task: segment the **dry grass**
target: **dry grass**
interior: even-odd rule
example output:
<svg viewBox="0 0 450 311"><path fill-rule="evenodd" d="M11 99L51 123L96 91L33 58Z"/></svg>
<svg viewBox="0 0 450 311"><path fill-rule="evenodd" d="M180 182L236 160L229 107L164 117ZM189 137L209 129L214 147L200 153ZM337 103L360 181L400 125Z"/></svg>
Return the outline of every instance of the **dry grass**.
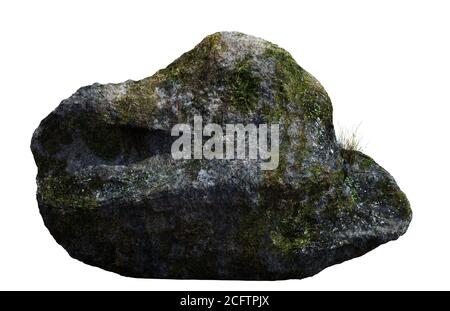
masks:
<svg viewBox="0 0 450 311"><path fill-rule="evenodd" d="M350 128L339 127L338 133L337 135L337 139L339 146L343 149L351 151L360 151L360 153L363 149L360 136L359 136L358 132L360 125L357 126L349 129Z"/></svg>

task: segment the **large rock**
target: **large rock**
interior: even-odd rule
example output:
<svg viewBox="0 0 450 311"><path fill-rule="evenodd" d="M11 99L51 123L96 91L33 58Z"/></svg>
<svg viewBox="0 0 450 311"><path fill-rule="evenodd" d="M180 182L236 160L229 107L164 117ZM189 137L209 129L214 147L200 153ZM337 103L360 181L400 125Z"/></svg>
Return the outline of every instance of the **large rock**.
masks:
<svg viewBox="0 0 450 311"><path fill-rule="evenodd" d="M57 242L63 246L71 256L88 264L129 276L153 278L264 279L303 278L315 274L326 267L361 255L384 243L396 239L406 231L412 216L408 201L390 175L369 157L359 152L342 149L336 141L332 120L332 106L328 95L316 79L296 64L288 52L267 41L236 32L223 32L208 36L192 50L184 54L166 68L143 80L104 85L96 84L81 88L44 119L33 135L31 147L38 167L38 204L45 224ZM194 115L202 115L203 122L228 123L280 124L280 146L279 167L274 170L261 170L260 160L174 160L170 152L172 143L171 130L176 123L193 123Z"/></svg>

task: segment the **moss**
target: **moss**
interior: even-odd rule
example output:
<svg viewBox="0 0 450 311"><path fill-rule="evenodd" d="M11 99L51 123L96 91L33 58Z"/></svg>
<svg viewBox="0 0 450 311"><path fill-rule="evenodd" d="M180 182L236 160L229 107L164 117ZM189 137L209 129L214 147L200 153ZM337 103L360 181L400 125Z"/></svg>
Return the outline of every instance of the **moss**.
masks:
<svg viewBox="0 0 450 311"><path fill-rule="evenodd" d="M240 112L245 113L252 111L254 111L258 103L260 95L260 87L261 79L255 75L251 56L247 55L243 60L238 63L233 71L228 75L229 83L227 84L231 89L231 95L229 100L232 107L237 108Z"/></svg>
<svg viewBox="0 0 450 311"><path fill-rule="evenodd" d="M188 52L177 60L172 63L166 68L159 72L165 77L165 83L171 82L172 83L176 82L185 84L188 79L189 79L190 75L190 64L189 60L194 58L191 56L192 52Z"/></svg>
<svg viewBox="0 0 450 311"><path fill-rule="evenodd" d="M316 164L317 165L312 166L310 170L310 171L312 175L312 180L317 181L322 177L324 168L322 167L324 166L320 165Z"/></svg>
<svg viewBox="0 0 450 311"><path fill-rule="evenodd" d="M157 83L158 87L165 89L173 88L175 85L181 90L192 94L192 105L200 114L208 114L207 106L203 103L208 99L207 92L210 90L218 90L228 82L227 78L232 74L221 66L218 61L219 55L227 48L220 33L216 33L207 37L193 49L185 53L180 57L164 69L156 73L159 77ZM222 97L223 101L231 97L228 93L219 91L218 95ZM179 113L180 117L185 116L184 106L179 106ZM216 123L222 120L214 120ZM223 108L227 109L225 104Z"/></svg>
<svg viewBox="0 0 450 311"><path fill-rule="evenodd" d="M131 121L144 123L153 114L156 107L157 97L154 91L156 87L172 92L172 88L176 86L182 91L187 91L193 95L192 105L201 113L207 113L207 108L203 101L208 100L207 90L215 90L223 102L221 114L225 115L229 108L238 110L243 113L247 113L255 109L260 97L260 86L261 80L254 71L254 66L252 57L248 55L235 65L233 69L223 67L219 62L219 55L223 54L227 47L220 32L207 37L192 50L184 54L165 68L156 73L153 77L136 82L128 83L126 94L117 100L114 105L124 123ZM179 117L183 116L185 107L179 106Z"/></svg>
<svg viewBox="0 0 450 311"><path fill-rule="evenodd" d="M400 209L401 212L405 217L410 218L412 215L412 211L410 207L410 204L406 196L402 191L398 190L399 191L394 192L392 196L393 196L393 202L394 200L396 206Z"/></svg>
<svg viewBox="0 0 450 311"><path fill-rule="evenodd" d="M271 104L273 103L264 102L263 105L261 113L264 118L265 123L271 124L274 123L279 123L284 120L288 120L289 116L286 106L282 104L282 102L278 100L275 100L275 103Z"/></svg>
<svg viewBox="0 0 450 311"><path fill-rule="evenodd" d="M352 178L347 176L344 181L344 184L350 189L351 197L354 203L359 201L358 189L357 182Z"/></svg>
<svg viewBox="0 0 450 311"><path fill-rule="evenodd" d="M260 203L265 211L265 217L267 220L266 230L270 232L270 237L274 247L280 249L287 258L293 255L297 248L309 246L318 241L319 237L317 228L316 201L307 199L307 200L302 199L313 193L313 190L308 189L303 193L299 193L297 189L292 189L288 186L279 184L266 185L261 192L262 193Z"/></svg>
<svg viewBox="0 0 450 311"><path fill-rule="evenodd" d="M126 94L121 96L112 104L118 113L119 123L124 124L147 124L153 115L156 108L157 96L155 93L155 88L159 80L159 76L155 74L155 77L145 79L138 81L128 82L127 87Z"/></svg>
<svg viewBox="0 0 450 311"><path fill-rule="evenodd" d="M321 231L325 223L334 222L343 214L352 213L358 200L357 186L354 181L346 180L343 170L332 170L328 167L317 164L308 168L309 174L305 171L305 177L293 188L287 185L279 184L272 184L262 191L262 198L261 202L267 211L267 218L271 219L270 235L273 245L281 250L287 258L294 258L297 250L308 247L324 245L324 235ZM349 196L344 190L346 185L352 190Z"/></svg>
<svg viewBox="0 0 450 311"><path fill-rule="evenodd" d="M404 217L409 218L411 217L412 213L409 202L406 196L399 188L395 182L391 179L384 179L377 182L376 187L379 191L380 198L382 201L387 203L398 210Z"/></svg>
<svg viewBox="0 0 450 311"><path fill-rule="evenodd" d="M332 108L325 91L313 77L299 66L288 52L275 45L271 45L264 53L264 57L275 60L275 77L273 78L276 101L279 105L286 105L289 103L295 103L303 112L304 117L309 120L315 120L319 119L328 124L332 124Z"/></svg>
<svg viewBox="0 0 450 311"><path fill-rule="evenodd" d="M320 168L320 166L316 169L314 165L315 175L310 180L309 196L312 198L312 201L316 200L317 202L322 201L326 202L325 209L325 217L334 218L342 212L350 210L355 206L358 197L356 184L345 177L343 170L334 170L330 171L329 168L324 167ZM350 196L344 191L345 187L350 188ZM351 182L351 185L347 184Z"/></svg>
<svg viewBox="0 0 450 311"><path fill-rule="evenodd" d="M222 52L227 48L223 41L220 33L216 33L207 37L193 49L185 53L166 68L159 72L164 78L164 80L176 82L187 85L207 83L215 80L214 76L217 70L212 70L211 66L216 66L218 53ZM191 89L195 91L195 87Z"/></svg>
<svg viewBox="0 0 450 311"><path fill-rule="evenodd" d="M102 183L97 177L83 179L79 177L68 175L59 175L55 176L50 176L43 179L40 183L39 193L43 202L52 206L55 207L70 209L74 210L95 208L99 206L98 202L95 197L95 191L99 190L102 184Z"/></svg>
<svg viewBox="0 0 450 311"><path fill-rule="evenodd" d="M281 128L282 132L280 136L278 160L278 167L273 170L267 170L262 172L263 178L263 183L270 185L283 185L284 181L285 174L289 168L289 165L287 157L288 156L289 148L290 143L287 134L287 127Z"/></svg>
<svg viewBox="0 0 450 311"><path fill-rule="evenodd" d="M295 160L295 164L296 169L301 170L303 164L305 159L307 159L308 156L310 151L308 150L307 145L307 139L306 134L304 130L301 130L299 139L298 140L294 145L293 152L294 152Z"/></svg>
<svg viewBox="0 0 450 311"><path fill-rule="evenodd" d="M266 211L267 217L270 221L272 228L270 237L274 246L280 249L285 256L290 257L294 255L296 250L305 247L311 246L315 243L320 243L320 235L318 219L320 202L335 181L333 178L338 178L327 171L323 166L317 165L310 168L310 177L303 180L293 187L285 183L283 179L288 168L286 156L287 156L287 151L280 151L280 165L277 170L269 171L264 172L264 179L263 184L266 185L261 191L261 203ZM285 146L287 148L289 144L280 144L280 150Z"/></svg>
<svg viewBox="0 0 450 311"><path fill-rule="evenodd" d="M374 183L370 180L363 181L354 174L352 179L350 172L353 171L356 173L361 172L366 172L374 169L379 170L379 168L375 161L370 157L358 151L352 150L341 149L341 155L346 162L351 166L346 171L345 185L350 189L353 202L359 202L365 195L361 191L370 187L374 192L377 200L396 209L405 217L410 217L412 212L411 211L409 202L405 194L400 189L393 179L389 176L382 176ZM364 184L361 187L360 183Z"/></svg>
<svg viewBox="0 0 450 311"><path fill-rule="evenodd" d="M288 254L292 253L297 250L307 246L311 245L311 237L306 234L304 236L296 238L290 239L284 237L281 233L276 231L272 231L270 234L270 237L274 245L275 246L280 249L283 253Z"/></svg>
<svg viewBox="0 0 450 311"><path fill-rule="evenodd" d="M222 36L221 33L217 32L206 37L203 41L202 46L206 51L210 50L215 51L223 51L227 48L222 40Z"/></svg>
<svg viewBox="0 0 450 311"><path fill-rule="evenodd" d="M163 77L167 86L174 83L178 83L180 87L189 90L192 94L194 98L193 104L195 108L201 112L206 112L202 101L208 99L205 93L210 89L215 89L223 102L221 114L225 115L228 109L235 109L244 114L255 110L260 99L261 87L261 79L256 73L252 56L247 54L243 59L236 63L232 69L223 66L218 62L220 53L221 54L228 48L222 39L220 32L206 38L192 50L184 54L165 69L159 72ZM223 121L223 119L214 121L217 122Z"/></svg>
<svg viewBox="0 0 450 311"><path fill-rule="evenodd" d="M371 166L375 164L375 161L371 158L367 156L366 156L362 159L361 164L362 169L366 170L370 169Z"/></svg>
<svg viewBox="0 0 450 311"><path fill-rule="evenodd" d="M367 170L373 165L376 164L374 160L368 156L359 151L342 148L340 150L340 154L343 159L350 165L358 164L360 168L360 169Z"/></svg>

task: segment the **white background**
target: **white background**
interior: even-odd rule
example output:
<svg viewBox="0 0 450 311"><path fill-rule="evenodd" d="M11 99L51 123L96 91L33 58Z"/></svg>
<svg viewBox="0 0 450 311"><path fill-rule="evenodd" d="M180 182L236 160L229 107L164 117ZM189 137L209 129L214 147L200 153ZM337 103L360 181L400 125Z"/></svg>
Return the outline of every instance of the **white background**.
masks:
<svg viewBox="0 0 450 311"><path fill-rule="evenodd" d="M343 290L450 289L450 249L449 240L450 210L448 182L449 121L450 23L450 2L446 1L261 1L122 1L0 1L0 133L1 137L0 208L0 289L77 289L212 290L300 290L333 289ZM335 124L350 128L361 123L360 134L366 146L364 150L393 175L410 200L414 215L408 232L398 240L380 247L362 257L331 267L309 279L272 282L200 281L178 280L151 280L127 278L86 265L71 258L53 239L43 224L35 198L35 176L37 172L29 146L32 133L42 119L65 98L84 85L139 79L149 76L194 46L206 35L220 30L235 30L258 36L278 44L291 52L300 65L319 79L333 100Z"/></svg>

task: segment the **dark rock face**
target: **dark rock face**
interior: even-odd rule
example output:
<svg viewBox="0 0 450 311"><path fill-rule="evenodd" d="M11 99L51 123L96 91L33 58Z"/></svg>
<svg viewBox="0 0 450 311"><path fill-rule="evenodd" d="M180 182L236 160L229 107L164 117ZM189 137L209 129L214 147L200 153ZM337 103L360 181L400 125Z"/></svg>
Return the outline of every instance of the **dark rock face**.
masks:
<svg viewBox="0 0 450 311"><path fill-rule="evenodd" d="M244 34L223 32L209 36L166 68L141 81L83 87L59 105L40 125L33 135L31 147L38 167L38 204L45 224L56 240L74 257L88 264L129 276L151 278L245 279L272 279L303 278L314 274L331 265L359 256L384 243L396 239L406 231L412 216L408 201L391 176L369 157L359 152L342 149L336 141L332 119L332 106L327 94L317 80L299 66L287 52L272 43ZM204 123L280 123L280 144L279 165L276 170L261 171L259 160L174 160L170 152L172 143L171 128L178 123L192 124L195 115L202 115Z"/></svg>

